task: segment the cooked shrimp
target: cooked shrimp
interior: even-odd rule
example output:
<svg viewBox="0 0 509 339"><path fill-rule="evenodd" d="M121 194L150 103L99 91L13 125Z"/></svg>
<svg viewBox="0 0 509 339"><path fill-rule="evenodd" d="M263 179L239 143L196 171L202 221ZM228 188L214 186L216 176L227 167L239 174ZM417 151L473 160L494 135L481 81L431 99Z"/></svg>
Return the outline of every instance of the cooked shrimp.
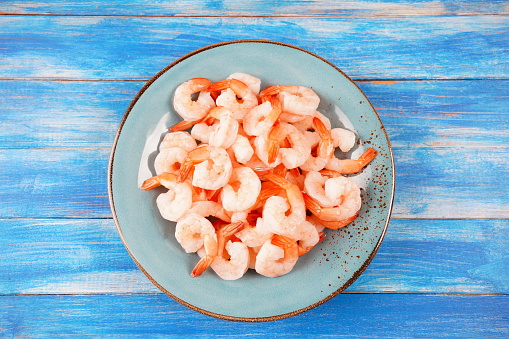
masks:
<svg viewBox="0 0 509 339"><path fill-rule="evenodd" d="M304 164L300 166L302 170L307 171L317 171L323 169L329 160L332 158L334 150L332 138L331 134L329 130L326 126L317 116L312 119L313 125L319 136L320 140L317 145L316 156L310 154Z"/></svg>
<svg viewBox="0 0 509 339"><path fill-rule="evenodd" d="M191 274L194 277L198 277L217 259L218 255L222 255L227 241L232 235L240 230L244 227L244 223L238 222L239 223L226 224L221 226L215 233L216 238L208 237L204 238L204 243L203 250L199 250L198 253L201 257L200 261L196 265Z"/></svg>
<svg viewBox="0 0 509 339"><path fill-rule="evenodd" d="M303 132L316 129L315 128L315 124L313 120L316 118L320 119L320 120L327 130L331 131L331 123L329 119L324 115L317 111L312 115L307 115L306 117L305 115L303 119L296 122L292 123L296 128Z"/></svg>
<svg viewBox="0 0 509 339"><path fill-rule="evenodd" d="M231 217L227 211L226 211L222 205L214 201L194 201L189 208L188 213L195 213L200 215L204 217L208 217L212 216L220 219L226 222L231 222Z"/></svg>
<svg viewBox="0 0 509 339"><path fill-rule="evenodd" d="M279 119L282 122L292 123L292 124L300 121L306 118L306 115L302 115L292 114L284 111L280 114Z"/></svg>
<svg viewBox="0 0 509 339"><path fill-rule="evenodd" d="M335 230L342 228L346 226L352 222L358 217L359 213L357 212L352 216L348 218L342 220L332 221L325 221L320 219L314 215L311 216L311 217L317 225L318 224L322 225L322 226L330 229Z"/></svg>
<svg viewBox="0 0 509 339"><path fill-rule="evenodd" d="M173 173L177 173L185 160L188 152L182 148L178 147L172 147L168 148L165 148L158 153L154 161L154 168L157 175L161 174L165 172Z"/></svg>
<svg viewBox="0 0 509 339"><path fill-rule="evenodd" d="M282 177L271 173L269 173L264 177L284 189L286 193L287 199L279 196L273 196L267 199L263 211L263 220L274 233L289 235L295 239L299 237L300 233L299 227L306 218L306 207L301 190L297 185Z"/></svg>
<svg viewBox="0 0 509 339"><path fill-rule="evenodd" d="M235 234L241 241L249 247L255 247L262 246L264 242L271 238L274 233L267 227L262 218L257 218L255 226L248 225L241 231Z"/></svg>
<svg viewBox="0 0 509 339"><path fill-rule="evenodd" d="M258 95L260 91L261 85L261 81L260 79L249 74L237 72L232 74L227 77L227 79L236 79L242 82L247 85L252 92L256 95Z"/></svg>
<svg viewBox="0 0 509 339"><path fill-rule="evenodd" d="M206 116L206 115L211 108L215 106L215 102L206 90L211 84L210 80L202 78L194 78L178 86L175 92L173 100L174 109L184 120L193 121L198 120ZM196 101L194 101L192 95L196 93L199 93Z"/></svg>
<svg viewBox="0 0 509 339"><path fill-rule="evenodd" d="M217 106L211 110L210 114L218 118L218 122L213 125L213 129L209 136L208 141L209 145L224 148L229 148L234 142L238 134L239 124L237 120L233 117L232 112L225 108L221 106Z"/></svg>
<svg viewBox="0 0 509 339"><path fill-rule="evenodd" d="M336 178L339 181L343 181L337 187L337 189L341 190L339 202L338 204L331 207L323 207L307 194L304 194L304 198L306 206L315 216L325 221L336 221L350 218L358 212L361 206L361 201L360 190L356 183L351 179L346 177L341 176Z"/></svg>
<svg viewBox="0 0 509 339"><path fill-rule="evenodd" d="M249 140L245 135L238 134L234 142L230 147L234 157L236 161L242 164L246 164L252 157L255 151Z"/></svg>
<svg viewBox="0 0 509 339"><path fill-rule="evenodd" d="M350 159L340 159L333 157L329 160L325 166L326 169L332 170L342 174L352 174L360 172L366 166L374 159L378 152L374 149L370 147L356 160Z"/></svg>
<svg viewBox="0 0 509 339"><path fill-rule="evenodd" d="M248 86L241 81L236 79L227 79L212 84L208 87L207 91L222 91L215 101L218 106L223 106L233 112L233 116L238 120L242 120L245 114L254 107L258 105L258 97L250 90ZM240 98L240 101L236 98Z"/></svg>
<svg viewBox="0 0 509 339"><path fill-rule="evenodd" d="M191 206L193 197L192 187L186 182L178 183L176 175L169 173L162 173L162 174L155 176L144 181L141 188L145 190L150 190L161 185L169 189L168 191L159 195L156 199L156 203L162 217L167 220L176 221L184 215Z"/></svg>
<svg viewBox="0 0 509 339"><path fill-rule="evenodd" d="M231 160L225 149L213 146L203 145L188 153L179 173L178 180L180 181L184 181L194 165L194 172L192 180L193 185L202 188L210 190L216 190L224 186L230 178L233 169Z"/></svg>
<svg viewBox="0 0 509 339"><path fill-rule="evenodd" d="M215 241L217 247L217 240L216 231L211 222L201 215L194 213L189 213L177 221L175 232L175 237L186 253L193 253L199 250L204 244L204 240L211 240Z"/></svg>
<svg viewBox="0 0 509 339"><path fill-rule="evenodd" d="M261 181L255 172L249 167L242 166L234 169L230 178L229 183L224 186L221 192L221 200L225 209L226 210L235 212L247 210L253 206L256 202L261 189Z"/></svg>
<svg viewBox="0 0 509 339"><path fill-rule="evenodd" d="M343 152L348 152L355 144L356 139L355 135L352 131L341 128L334 128L330 131L333 141L334 147L339 147L339 149Z"/></svg>
<svg viewBox="0 0 509 339"><path fill-rule="evenodd" d="M296 241L290 238L279 235L274 235L273 237L265 242L260 249L256 257L255 269L257 273L269 277L278 277L289 273L295 265L299 257L298 252L298 247Z"/></svg>
<svg viewBox="0 0 509 339"><path fill-rule="evenodd" d="M180 132L169 133L165 134L165 135L159 146L159 151L169 148L173 147L177 147L182 149L188 152L196 148L197 146L196 140L187 132L178 131Z"/></svg>
<svg viewBox="0 0 509 339"><path fill-rule="evenodd" d="M278 150L281 156L281 161L285 166L286 168L291 169L298 167L305 163L311 153L311 149L303 134L296 128L293 125L285 123L280 124L284 127L285 131L287 137L291 147L287 148L282 147ZM269 154L271 154L271 150L269 147Z"/></svg>
<svg viewBox="0 0 509 339"><path fill-rule="evenodd" d="M281 156L279 153L279 143L285 138L283 126L282 128L278 123L271 130L260 135L254 138L254 142L253 143L257 160L261 161L263 166L275 167L281 163Z"/></svg>
<svg viewBox="0 0 509 339"><path fill-rule="evenodd" d="M332 207L338 205L343 197L345 188L345 179L340 175L335 175L331 179L319 172L311 171L306 174L304 182L304 191L322 207Z"/></svg>
<svg viewBox="0 0 509 339"><path fill-rule="evenodd" d="M197 140L198 140L203 143L209 143L209 139L211 134L214 130L215 127L213 125L209 125L206 123L198 123L194 125L193 126L191 130L191 136Z"/></svg>
<svg viewBox="0 0 509 339"><path fill-rule="evenodd" d="M269 131L277 120L281 112L281 104L279 100L274 97L270 97L268 100L255 107L245 114L243 121L243 126L244 130L248 135L253 136L257 136Z"/></svg>
<svg viewBox="0 0 509 339"><path fill-rule="evenodd" d="M217 255L216 259L212 262L211 267L218 276L225 280L236 280L242 277L248 270L250 262L250 253L247 245L241 242L237 241L236 242L228 241L226 245L225 250Z"/></svg>
<svg viewBox="0 0 509 339"><path fill-rule="evenodd" d="M293 114L300 115L313 115L317 109L320 102L320 98L312 89L303 86L283 85L277 85L268 87L261 91L260 96L273 95L277 94L282 104L283 111Z"/></svg>

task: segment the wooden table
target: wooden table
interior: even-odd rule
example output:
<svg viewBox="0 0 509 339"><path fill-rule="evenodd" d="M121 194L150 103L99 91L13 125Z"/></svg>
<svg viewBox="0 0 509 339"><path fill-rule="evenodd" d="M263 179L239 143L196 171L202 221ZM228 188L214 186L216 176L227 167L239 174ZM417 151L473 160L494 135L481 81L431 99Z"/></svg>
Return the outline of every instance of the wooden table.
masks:
<svg viewBox="0 0 509 339"><path fill-rule="evenodd" d="M0 3L0 253L0 336L25 337L81 335L95 337L168 335L221 336L234 334L246 337L270 336L427 337L509 337L509 146L509 3L502 1L363 1L273 1L71 1L27 2ZM242 39L268 39L293 44L326 58L355 80L377 109L392 142L397 172L395 206L386 238L372 264L350 288L327 303L295 317L269 323L239 323L212 318L190 310L161 293L134 264L117 234L108 202L106 179L110 148L119 123L132 98L149 78L180 56L211 43Z"/></svg>

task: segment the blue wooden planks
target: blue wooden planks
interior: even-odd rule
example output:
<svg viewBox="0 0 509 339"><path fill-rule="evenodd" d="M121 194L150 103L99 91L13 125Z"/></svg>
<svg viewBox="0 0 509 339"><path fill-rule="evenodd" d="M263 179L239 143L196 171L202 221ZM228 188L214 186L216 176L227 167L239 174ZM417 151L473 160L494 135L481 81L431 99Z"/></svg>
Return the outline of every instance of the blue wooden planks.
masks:
<svg viewBox="0 0 509 339"><path fill-rule="evenodd" d="M339 67L351 77L361 79L492 79L509 78L509 63L500 56L508 53L507 36L507 19L503 16L407 17L385 18L381 17L365 18L277 18L198 17L186 18L90 17L14 16L0 16L0 33L3 37L2 52L0 56L0 78L116 79L148 79L168 64L189 52L213 43L230 40L261 38L289 43L316 53Z"/></svg>
<svg viewBox="0 0 509 339"><path fill-rule="evenodd" d="M509 319L509 300L506 296L494 295L423 295L393 294L341 294L321 306L291 318L267 323L241 323L215 319L190 310L163 295L150 295L46 295L2 296L0 300L0 334L5 337L60 336L82 335L97 336L127 336L131 337L164 336L224 337L231 336L250 337L254 336L293 337L341 336L379 338L400 337L425 338L445 337L468 338L506 338L509 334L507 326Z"/></svg>

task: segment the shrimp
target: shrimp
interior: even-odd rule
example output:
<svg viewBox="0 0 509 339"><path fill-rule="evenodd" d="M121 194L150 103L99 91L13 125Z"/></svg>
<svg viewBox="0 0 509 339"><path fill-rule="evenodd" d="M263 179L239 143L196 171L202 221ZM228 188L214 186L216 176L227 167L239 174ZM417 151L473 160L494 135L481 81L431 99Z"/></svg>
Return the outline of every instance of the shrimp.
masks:
<svg viewBox="0 0 509 339"><path fill-rule="evenodd" d="M204 217L196 213L187 213L185 216L178 220L175 229L175 237L186 253L194 253L204 246L204 240L208 241L209 249L213 249L214 244L209 241L213 241L214 241L217 248L217 240L216 231L211 222ZM211 250L209 253L213 254Z"/></svg>
<svg viewBox="0 0 509 339"><path fill-rule="evenodd" d="M303 134L296 128L292 124L283 123L282 124L291 147L287 148L280 148L279 152L281 156L281 161L285 166L286 168L291 169L298 167L304 164L308 158L310 153L311 153L311 149ZM269 146L269 154L271 154L271 149ZM270 144L274 146L274 143Z"/></svg>
<svg viewBox="0 0 509 339"><path fill-rule="evenodd" d="M185 160L187 156L188 152L180 147L172 147L168 148L165 148L158 153L154 161L154 168L157 175L161 174L165 172L173 173L177 173L179 171L182 164Z"/></svg>
<svg viewBox="0 0 509 339"><path fill-rule="evenodd" d="M192 187L187 182L177 183L177 176L171 173L162 173L162 174L155 176L144 181L141 188L145 190L150 190L161 185L169 189L168 191L159 195L156 199L156 203L162 217L167 220L172 221L176 221L183 216L190 207L191 207L193 195Z"/></svg>
<svg viewBox="0 0 509 339"><path fill-rule="evenodd" d="M245 114L243 118L243 126L244 130L248 135L253 136L257 136L261 134L269 131L277 120L281 112L281 104L279 100L274 97L270 97L268 100L255 107Z"/></svg>
<svg viewBox="0 0 509 339"><path fill-rule="evenodd" d="M261 181L255 172L249 167L242 166L234 169L230 178L229 183L224 186L221 192L221 200L225 209L226 210L235 212L247 210L253 206L256 202L261 189Z"/></svg>
<svg viewBox="0 0 509 339"><path fill-rule="evenodd" d="M352 149L355 143L356 139L355 135L352 131L341 128L334 128L330 130L330 132L333 140L334 148L339 147L339 149L343 152L347 152L351 149Z"/></svg>
<svg viewBox="0 0 509 339"><path fill-rule="evenodd" d="M235 79L227 79L211 84L206 91L224 91L216 98L216 104L219 106L223 106L233 112L234 118L241 121L246 113L253 108L258 105L258 98L249 88L246 84L239 80ZM236 98L240 98L240 101Z"/></svg>
<svg viewBox="0 0 509 339"><path fill-rule="evenodd" d="M306 206L311 212L312 214L325 221L335 221L347 219L356 214L361 209L361 201L360 190L356 183L351 179L346 177L341 176L336 178L341 183L338 183L336 188L341 191L337 194L340 196L339 203L331 207L323 207L308 195L304 193L304 199Z"/></svg>
<svg viewBox="0 0 509 339"><path fill-rule="evenodd" d="M307 232L304 233L302 238L298 240L298 247L299 257L307 253L317 245L321 241L326 237L323 231L324 227L323 225L316 222L309 217L307 217L306 221L303 223L304 227L303 227Z"/></svg>
<svg viewBox="0 0 509 339"><path fill-rule="evenodd" d="M316 171L311 171L306 174L304 182L304 191L322 207L332 207L339 204L344 190L343 188L344 182L341 176L333 178L328 178L321 173Z"/></svg>
<svg viewBox="0 0 509 339"><path fill-rule="evenodd" d="M342 220L332 221L325 221L320 219L314 215L310 216L314 222L314 223L319 224L329 229L336 230L342 228L346 226L352 222L358 217L359 213L357 212L352 216L348 218Z"/></svg>
<svg viewBox="0 0 509 339"><path fill-rule="evenodd" d="M320 138L320 140L317 145L316 156L310 154L304 164L301 165L301 169L305 171L317 171L323 169L331 157L332 158L334 150L332 138L331 134L329 130L323 122L317 117L312 118L313 125L317 132Z"/></svg>
<svg viewBox="0 0 509 339"><path fill-rule="evenodd" d="M254 138L254 142L253 143L257 160L260 160L263 166L275 167L281 163L281 156L279 153L279 143L284 140L284 136L285 137L283 128L277 123L271 130L264 133Z"/></svg>
<svg viewBox="0 0 509 339"><path fill-rule="evenodd" d="M289 113L297 115L313 115L316 111L320 102L320 98L312 89L303 86L285 85L278 85L272 86L266 88L260 92L260 96L273 95L277 94L282 104L283 111Z"/></svg>
<svg viewBox="0 0 509 339"><path fill-rule="evenodd" d="M231 217L227 211L226 211L222 205L214 201L193 201L189 209L188 213L195 213L200 215L206 217L212 216L218 218L223 221L227 222L231 222Z"/></svg>
<svg viewBox="0 0 509 339"><path fill-rule="evenodd" d="M247 225L243 230L235 234L241 241L249 247L255 247L262 246L264 242L268 240L272 237L274 233L267 227L262 218L258 218L256 221L256 225L254 226Z"/></svg>
<svg viewBox="0 0 509 339"><path fill-rule="evenodd" d="M250 253L247 245L241 242L235 241L237 242L227 241L224 251L219 251L217 256L210 266L218 276L225 280L236 280L242 277L248 271L250 260Z"/></svg>
<svg viewBox="0 0 509 339"><path fill-rule="evenodd" d="M234 142L237 136L239 128L239 124L237 120L232 116L232 112L222 106L218 106L213 108L209 114L217 118L219 121L213 125L213 129L209 135L208 141L209 145L224 148L229 148Z"/></svg>
<svg viewBox="0 0 509 339"><path fill-rule="evenodd" d="M261 85L261 81L260 79L253 76L245 73L241 73L237 72L232 74L227 77L227 79L236 79L242 82L247 85L252 92L256 95L258 95L260 91Z"/></svg>
<svg viewBox="0 0 509 339"><path fill-rule="evenodd" d="M184 120L193 121L198 120L206 116L211 108L215 107L215 103L210 94L206 90L211 84L210 80L203 78L193 78L186 82L185 82L178 86L175 92L173 100L174 109ZM199 93L196 101L194 101L192 95L196 93Z"/></svg>
<svg viewBox="0 0 509 339"><path fill-rule="evenodd" d="M198 277L217 259L218 255L222 255L225 248L226 242L234 233L240 230L244 227L244 222L236 222L238 223L226 224L221 226L215 233L215 238L205 236L203 250L198 250L198 254L202 257L201 258L192 271L191 276L194 277Z"/></svg>
<svg viewBox="0 0 509 339"><path fill-rule="evenodd" d="M197 140L198 140L203 143L209 143L209 139L211 134L214 130L215 127L213 125L209 125L206 123L198 123L194 125L193 126L191 130L191 136Z"/></svg>
<svg viewBox="0 0 509 339"><path fill-rule="evenodd" d="M278 277L289 273L295 265L299 257L298 252L298 247L296 241L290 238L279 235L274 235L273 237L265 242L260 249L256 257L255 269L257 273L269 277Z"/></svg>
<svg viewBox="0 0 509 339"><path fill-rule="evenodd" d="M306 116L301 120L294 122L293 125L302 132L303 132L315 129L315 124L313 120L316 118L320 119L322 123L325 127L327 130L331 130L331 123L329 119L324 115L317 111L312 115L308 115Z"/></svg>
<svg viewBox="0 0 509 339"><path fill-rule="evenodd" d="M188 152L196 148L197 146L196 140L189 133L180 131L179 132L167 133L164 137L159 146L159 151L169 148L176 147L180 148Z"/></svg>
<svg viewBox="0 0 509 339"><path fill-rule="evenodd" d="M374 149L370 147L356 160L350 159L340 159L333 157L329 160L325 166L326 169L332 170L337 172L341 174L354 174L359 172L365 167L374 159L378 152Z"/></svg>
<svg viewBox="0 0 509 339"><path fill-rule="evenodd" d="M179 173L178 180L181 182L185 180L194 165L194 172L192 180L192 185L209 190L216 190L224 186L230 178L233 168L232 163L228 154L225 149L207 145L203 145L188 153Z"/></svg>
<svg viewBox="0 0 509 339"><path fill-rule="evenodd" d="M300 230L299 227L306 218L306 207L301 190L297 185L282 177L269 172L265 177L268 180L284 189L286 193L287 199L279 196L273 196L267 199L263 211L263 221L272 229L273 233L288 235L294 238L298 238ZM289 214L287 211L290 209Z"/></svg>
<svg viewBox="0 0 509 339"><path fill-rule="evenodd" d="M230 148L236 161L242 164L246 164L252 157L255 152L253 147L247 137L241 134L237 134L237 136Z"/></svg>

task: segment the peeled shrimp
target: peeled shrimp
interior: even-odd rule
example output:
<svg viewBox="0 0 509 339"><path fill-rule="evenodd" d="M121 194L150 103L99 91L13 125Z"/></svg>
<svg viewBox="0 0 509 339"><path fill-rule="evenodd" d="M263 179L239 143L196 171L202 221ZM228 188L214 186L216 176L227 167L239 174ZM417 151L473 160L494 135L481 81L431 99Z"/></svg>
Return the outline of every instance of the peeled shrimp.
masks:
<svg viewBox="0 0 509 339"><path fill-rule="evenodd" d="M252 157L255 151L249 140L245 135L238 134L234 142L231 146L231 150L236 161L243 164L247 163Z"/></svg>
<svg viewBox="0 0 509 339"><path fill-rule="evenodd" d="M159 195L156 199L156 203L161 214L164 219L172 221L176 221L184 215L189 209L191 207L193 194L191 186L186 182L178 183L176 175L169 173L163 173L148 179L142 184L141 188L145 190L150 190L161 185L169 189L168 191Z"/></svg>
<svg viewBox="0 0 509 339"><path fill-rule="evenodd" d="M226 222L231 222L231 217L227 212L222 205L214 201L204 200L206 201L194 201L190 207L188 213L195 213L200 215L204 217L209 217L211 216L217 218Z"/></svg>
<svg viewBox="0 0 509 339"><path fill-rule="evenodd" d="M299 257L298 252L298 247L296 241L290 238L279 235L274 235L273 237L265 242L260 249L256 257L255 269L257 273L269 277L278 277L289 273L295 265Z"/></svg>
<svg viewBox="0 0 509 339"><path fill-rule="evenodd" d="M255 107L245 114L243 121L243 126L244 130L248 135L252 136L256 136L260 135L269 131L277 120L281 112L281 103L277 98L271 97L268 100Z"/></svg>
<svg viewBox="0 0 509 339"><path fill-rule="evenodd" d="M316 156L310 154L304 164L300 166L302 170L307 171L317 171L323 169L329 160L332 158L334 150L332 137L330 132L326 125L317 117L312 118L313 125L320 138L320 139L317 145Z"/></svg>
<svg viewBox="0 0 509 339"><path fill-rule="evenodd" d="M351 178L340 176L336 178L336 189L340 191L335 194L340 196L339 203L331 207L323 207L308 195L304 195L306 206L311 212L320 219L327 221L336 221L350 218L358 212L361 206L361 201L360 190L356 183Z"/></svg>
<svg viewBox="0 0 509 339"><path fill-rule="evenodd" d="M212 146L205 145L197 148L193 151L189 152L180 170L178 180L180 181L184 181L194 165L194 172L192 180L193 187L194 186L210 190L216 190L224 186L230 178L233 169L231 160L225 149Z"/></svg>
<svg viewBox="0 0 509 339"><path fill-rule="evenodd" d="M222 256L224 251L227 240L236 232L240 230L244 227L244 223L240 222L235 223L225 224L220 227L215 234L215 238L209 237L204 237L204 246L202 250L198 250L198 254L202 257L190 274L193 277L198 277L217 259L218 255Z"/></svg>
<svg viewBox="0 0 509 339"><path fill-rule="evenodd" d="M213 129L210 133L208 139L209 145L224 148L229 148L235 141L238 133L239 125L238 121L233 117L232 112L221 106L217 107L213 108L209 114L210 114L218 118L218 122L213 125Z"/></svg>
<svg viewBox="0 0 509 339"><path fill-rule="evenodd" d="M335 147L339 147L339 149L343 152L348 152L355 144L356 139L355 135L352 131L341 128L334 128L330 130L330 131L333 141L334 148Z"/></svg>
<svg viewBox="0 0 509 339"><path fill-rule="evenodd" d="M248 271L250 260L250 254L247 245L241 242L235 241L237 242L227 241L224 251L220 252L210 266L218 276L225 280L236 280L242 277Z"/></svg>
<svg viewBox="0 0 509 339"><path fill-rule="evenodd" d="M344 181L341 176L334 178L329 178L316 171L311 171L306 174L304 182L304 191L322 207L332 207L340 203L341 198L344 190L343 185L344 185Z"/></svg>
<svg viewBox="0 0 509 339"><path fill-rule="evenodd" d="M254 107L258 105L258 98L249 88L246 84L239 80L235 79L227 79L212 84L208 87L207 91L223 91L216 99L216 105L225 107L233 112L233 116L238 120L242 120L245 114ZM238 96L240 100L237 99Z"/></svg>
<svg viewBox="0 0 509 339"><path fill-rule="evenodd" d="M242 166L234 169L230 178L229 183L224 186L221 192L221 200L225 210L235 212L247 210L253 206L256 202L261 189L261 182L257 174L249 167Z"/></svg>
<svg viewBox="0 0 509 339"><path fill-rule="evenodd" d="M254 247L263 246L264 242L268 240L272 237L274 233L267 227L262 218L258 218L255 226L248 225L241 231L235 235L245 244L249 247Z"/></svg>
<svg viewBox="0 0 509 339"><path fill-rule="evenodd" d="M196 123L191 129L191 136L197 140L198 140L203 143L209 143L209 139L211 134L214 130L215 127L213 125L209 125L205 123Z"/></svg>
<svg viewBox="0 0 509 339"><path fill-rule="evenodd" d="M188 81L183 83L177 87L174 96L173 103L175 111L186 121L193 121L198 120L206 116L206 115L211 108L215 106L215 103L210 94L206 91L211 83L210 80L203 78L193 78ZM193 100L192 95L196 93L199 93L196 101Z"/></svg>
<svg viewBox="0 0 509 339"><path fill-rule="evenodd" d="M185 160L188 153L185 149L178 147L163 148L157 155L154 161L154 168L157 175L161 174L165 172L173 173L177 173Z"/></svg>
<svg viewBox="0 0 509 339"><path fill-rule="evenodd" d="M333 157L329 160L325 166L326 169L332 170L337 172L341 174L354 174L359 172L365 167L374 159L378 152L372 148L368 148L357 160L349 159L340 159Z"/></svg>
<svg viewBox="0 0 509 339"><path fill-rule="evenodd" d="M261 96L278 94L278 97L282 104L283 111L293 114L300 115L313 115L317 109L320 102L320 98L312 89L303 86L283 85L278 85L265 88L260 94Z"/></svg>
<svg viewBox="0 0 509 339"><path fill-rule="evenodd" d="M293 125L285 123L280 124L284 129L286 137L289 141L290 147L286 148L279 148L279 153L281 156L281 161L285 166L286 168L291 169L298 167L304 164L308 158L311 151L311 149L303 134L296 128ZM269 146L269 155L272 152ZM272 142L271 146L275 144Z"/></svg>
<svg viewBox="0 0 509 339"><path fill-rule="evenodd" d="M210 221L201 215L194 213L188 213L182 218L178 220L175 230L175 235L178 242L182 246L186 253L193 253L199 250L203 246L205 240L211 241L215 241L217 247L217 238L215 229ZM209 245L209 249L213 248ZM210 245L214 245L211 243L208 244ZM214 254L211 251L210 254Z"/></svg>
<svg viewBox="0 0 509 339"><path fill-rule="evenodd" d="M182 149L188 152L196 148L197 146L196 140L188 132L178 131L180 132L167 133L164 137L159 146L159 151L169 148L173 147L177 147Z"/></svg>
<svg viewBox="0 0 509 339"><path fill-rule="evenodd" d="M260 91L261 84L261 80L260 79L249 74L237 72L232 74L227 77L227 79L235 79L239 80L248 86L251 91L256 95L258 95Z"/></svg>

